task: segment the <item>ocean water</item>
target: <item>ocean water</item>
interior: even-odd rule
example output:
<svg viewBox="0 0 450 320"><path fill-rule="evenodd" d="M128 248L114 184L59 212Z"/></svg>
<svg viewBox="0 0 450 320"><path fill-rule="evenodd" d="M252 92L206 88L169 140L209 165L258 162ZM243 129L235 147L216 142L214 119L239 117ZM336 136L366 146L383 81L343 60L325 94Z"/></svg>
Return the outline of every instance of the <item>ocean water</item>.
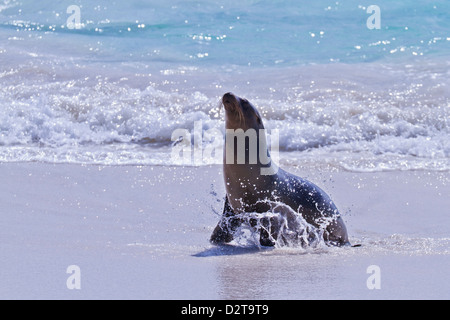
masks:
<svg viewBox="0 0 450 320"><path fill-rule="evenodd" d="M252 101L262 113L267 129L279 131L280 160L282 165L323 167L354 171L421 170L450 171L450 5L449 1L376 1L381 19L372 19L373 11L367 12L371 1L234 1L103 1L62 1L0 0L0 162L24 162L77 163L115 165L177 164L171 155L173 131L185 128L195 136L195 127L200 126L202 138L192 141L206 148L210 143L205 134L212 129L223 132L224 121L219 101L224 92L231 91ZM380 29L369 29L372 21L379 22Z"/></svg>

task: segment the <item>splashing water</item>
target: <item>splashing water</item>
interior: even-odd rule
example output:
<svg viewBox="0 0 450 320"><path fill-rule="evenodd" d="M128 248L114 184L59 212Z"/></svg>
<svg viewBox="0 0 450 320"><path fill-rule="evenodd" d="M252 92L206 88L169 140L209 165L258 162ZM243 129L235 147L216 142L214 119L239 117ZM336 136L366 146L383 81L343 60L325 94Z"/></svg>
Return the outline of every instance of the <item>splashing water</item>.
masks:
<svg viewBox="0 0 450 320"><path fill-rule="evenodd" d="M330 246L324 239L324 235L327 226L338 217L323 217L317 220L318 227L307 222L300 213L295 211L290 207L284 203L271 201L263 201L272 205L272 210L261 213L253 212L235 215L229 218L227 222L229 226L238 218L242 223L234 232L234 242L239 246L244 246L255 245L259 247L263 246L260 240L263 233L267 238L264 243L270 243L276 248L285 248L316 249Z"/></svg>

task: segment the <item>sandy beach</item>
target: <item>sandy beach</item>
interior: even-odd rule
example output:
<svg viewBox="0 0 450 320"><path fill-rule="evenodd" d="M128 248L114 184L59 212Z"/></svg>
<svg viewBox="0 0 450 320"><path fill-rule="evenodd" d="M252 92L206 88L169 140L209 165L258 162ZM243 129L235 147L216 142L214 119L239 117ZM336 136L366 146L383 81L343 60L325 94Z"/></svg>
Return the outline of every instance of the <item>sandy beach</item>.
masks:
<svg viewBox="0 0 450 320"><path fill-rule="evenodd" d="M169 1L165 0L97 1L0 0L0 299L213 299L291 300L314 299L450 299L450 291L450 58L450 1L398 1L378 0L375 5L351 1ZM222 99L228 91L252 103L269 134L271 156L279 152L279 167L313 182L330 195L346 223L351 243L360 247L333 248L320 243L306 249L285 241L289 246L261 247L254 232L243 229L230 245L215 247L208 241L223 211L225 191L220 152L225 137L227 112Z"/></svg>
<svg viewBox="0 0 450 320"><path fill-rule="evenodd" d="M292 171L320 185L330 194L344 215L352 243L363 245L359 248L280 248L270 249L236 243L223 247L212 246L208 240L222 210L224 190L221 166L199 167L143 166L93 166L35 163L2 163L0 167L2 182L0 186L0 270L0 299L449 299L450 227L448 211L450 188L448 173L420 171L365 173L314 171ZM67 267L78 266L80 289L69 290ZM379 289L369 289L367 268L374 265L379 267Z"/></svg>

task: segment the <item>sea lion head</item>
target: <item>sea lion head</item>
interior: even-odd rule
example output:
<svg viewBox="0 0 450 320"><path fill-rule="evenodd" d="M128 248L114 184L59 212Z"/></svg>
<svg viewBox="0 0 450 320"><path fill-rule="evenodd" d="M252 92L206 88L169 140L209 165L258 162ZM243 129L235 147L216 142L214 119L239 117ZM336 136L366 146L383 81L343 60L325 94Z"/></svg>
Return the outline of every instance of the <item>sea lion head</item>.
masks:
<svg viewBox="0 0 450 320"><path fill-rule="evenodd" d="M251 128L256 130L260 129L264 129L264 127L261 116L257 110L247 99L241 98L237 96L230 92L223 95L222 102L226 112L226 129L242 129L245 131Z"/></svg>

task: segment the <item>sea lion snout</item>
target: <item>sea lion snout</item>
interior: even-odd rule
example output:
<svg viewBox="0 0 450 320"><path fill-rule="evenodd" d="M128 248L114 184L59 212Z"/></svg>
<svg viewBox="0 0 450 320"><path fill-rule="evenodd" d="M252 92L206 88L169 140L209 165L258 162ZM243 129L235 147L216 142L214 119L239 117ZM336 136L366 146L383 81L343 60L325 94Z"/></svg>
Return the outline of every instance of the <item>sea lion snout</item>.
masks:
<svg viewBox="0 0 450 320"><path fill-rule="evenodd" d="M224 106L227 111L234 111L235 107L238 102L237 98L233 93L229 92L227 93L225 93L222 99L222 102Z"/></svg>

